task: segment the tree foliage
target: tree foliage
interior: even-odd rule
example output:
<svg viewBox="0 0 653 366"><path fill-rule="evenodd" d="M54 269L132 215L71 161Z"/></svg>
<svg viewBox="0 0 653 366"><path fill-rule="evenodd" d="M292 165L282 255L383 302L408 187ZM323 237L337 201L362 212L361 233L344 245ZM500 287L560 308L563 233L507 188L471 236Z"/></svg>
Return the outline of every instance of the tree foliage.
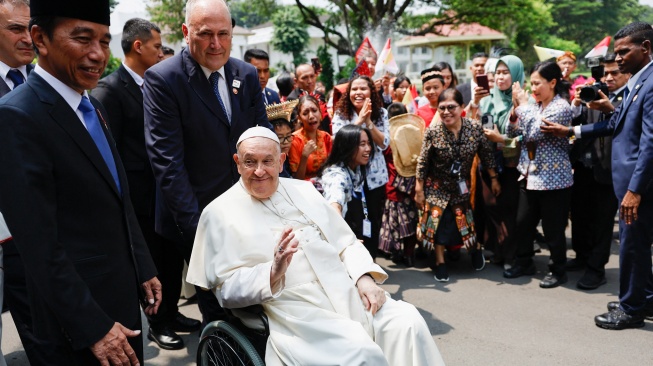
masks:
<svg viewBox="0 0 653 366"><path fill-rule="evenodd" d="M236 24L247 28L251 28L269 21L275 12L280 9L280 7L275 0L230 0L229 5L232 17L236 20Z"/></svg>
<svg viewBox="0 0 653 366"><path fill-rule="evenodd" d="M109 4L111 12L112 12L117 5L118 5L119 1L117 0L109 0Z"/></svg>
<svg viewBox="0 0 653 366"><path fill-rule="evenodd" d="M175 43L183 40L182 25L184 23L185 13L185 5L187 0L151 0L151 5L147 5L147 10L150 15L150 20L161 28L163 37L170 43Z"/></svg>
<svg viewBox="0 0 653 366"><path fill-rule="evenodd" d="M329 49L325 44L317 49L317 56L320 62L322 69L320 75L318 79L323 82L327 91L333 88L334 82L334 76L335 72L331 56L329 52Z"/></svg>
<svg viewBox="0 0 653 366"><path fill-rule="evenodd" d="M308 43L310 38L307 30L308 26L302 21L301 15L296 7L292 6L288 6L281 9L274 14L272 18L272 22L274 26L274 35L271 43L274 48L282 52L292 54L295 66L306 62L304 51Z"/></svg>
<svg viewBox="0 0 653 366"><path fill-rule="evenodd" d="M119 68L122 63L121 59L117 58L112 54L111 53L106 67L101 77L103 78L107 76L112 73Z"/></svg>

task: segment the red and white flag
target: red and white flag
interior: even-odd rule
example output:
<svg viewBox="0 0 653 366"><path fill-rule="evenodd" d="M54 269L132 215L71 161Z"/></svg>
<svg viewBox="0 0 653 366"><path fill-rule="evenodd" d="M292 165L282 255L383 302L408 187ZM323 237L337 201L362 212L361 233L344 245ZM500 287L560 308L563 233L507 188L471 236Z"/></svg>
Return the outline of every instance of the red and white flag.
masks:
<svg viewBox="0 0 653 366"><path fill-rule="evenodd" d="M610 36L606 36L603 40L594 47L585 57L586 58L605 57L607 53L610 44L611 38Z"/></svg>
<svg viewBox="0 0 653 366"><path fill-rule="evenodd" d="M378 61L381 66L380 68L376 68L381 70L395 75L399 73L399 69L396 63L392 53L391 46L391 40L389 37L379 57Z"/></svg>
<svg viewBox="0 0 653 366"><path fill-rule="evenodd" d="M357 65L364 57L364 56L372 52L375 56L378 55L374 48L373 47L368 37L365 37L365 38L359 47L355 54L355 58Z"/></svg>

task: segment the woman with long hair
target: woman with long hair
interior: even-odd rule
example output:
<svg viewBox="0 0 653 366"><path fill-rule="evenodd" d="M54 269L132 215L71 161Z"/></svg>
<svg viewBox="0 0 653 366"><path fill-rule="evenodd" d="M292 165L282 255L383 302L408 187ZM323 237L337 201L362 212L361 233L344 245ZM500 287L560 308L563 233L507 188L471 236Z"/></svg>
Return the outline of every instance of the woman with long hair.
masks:
<svg viewBox="0 0 653 366"><path fill-rule="evenodd" d="M319 179L322 186L325 199L343 216L358 238L362 240L368 248L372 244L370 235L364 232L364 226L368 216L365 212L367 208L367 200L363 188L365 176L365 167L375 153L371 133L368 129L357 125L347 125L340 129L334 137L333 150L319 172Z"/></svg>
<svg viewBox="0 0 653 366"><path fill-rule="evenodd" d="M515 82L513 86L513 101L518 119L514 122L510 122L507 129L509 136L522 136L522 142L518 169L521 174L519 200L517 213L516 230L517 251L514 265L503 273L504 277L511 278L535 274L536 270L533 260L533 242L537 224L541 220L544 233L551 255L549 263L549 272L540 283L540 288L555 288L568 280L565 271L566 255L566 245L565 230L568 218L571 189L573 182L572 170L569 158L570 145L568 139L541 133L542 119L567 126L571 124L572 116L570 105L561 95L570 88L564 80L560 67L555 62L541 62L535 65L531 73L531 90L537 104L529 104L529 95Z"/></svg>
<svg viewBox="0 0 653 366"><path fill-rule="evenodd" d="M385 185L388 180L388 174L383 152L389 145L390 139L387 112L384 108L379 93L375 92L374 84L368 76L354 76L350 81L346 91L340 99L336 107L332 124L332 128L335 135L344 126L352 124L367 128L370 132L372 140L375 146L375 152L367 165L365 169L366 178L364 183L364 192L367 199L369 218L371 225L371 240L368 249L373 258L375 258L379 241L379 234L385 197Z"/></svg>
<svg viewBox="0 0 653 366"><path fill-rule="evenodd" d="M309 180L316 177L318 171L331 152L332 144L332 140L331 135L319 129L322 118L319 102L315 97L308 95L304 95L299 98L297 106L297 119L302 127L293 133L294 137L289 151L290 169L295 179L300 179Z"/></svg>
<svg viewBox="0 0 653 366"><path fill-rule="evenodd" d="M408 91L411 85L412 85L410 79L404 75L400 75L395 78L393 82L392 97L393 102L397 102L402 103L405 95Z"/></svg>
<svg viewBox="0 0 653 366"><path fill-rule="evenodd" d="M431 265L435 273L435 279L442 282L450 280L445 263L444 246L457 246L462 242L472 256L472 265L477 270L484 269L485 261L480 244L476 240L474 222L470 206L469 186L471 178L471 169L474 156L478 154L484 166L490 174L493 194L499 195L501 188L496 175L494 157L489 143L480 124L462 116L463 108L463 97L457 89L447 89L440 95L438 107L441 119L432 123L426 131L417 165L415 202L424 209L418 232L418 240L425 240L433 248L435 259Z"/></svg>
<svg viewBox="0 0 653 366"><path fill-rule="evenodd" d="M433 68L439 69L444 80L444 88L447 89L452 88L456 88L458 84L458 80L453 70L451 65L449 63L442 61L444 62L438 62L433 65Z"/></svg>

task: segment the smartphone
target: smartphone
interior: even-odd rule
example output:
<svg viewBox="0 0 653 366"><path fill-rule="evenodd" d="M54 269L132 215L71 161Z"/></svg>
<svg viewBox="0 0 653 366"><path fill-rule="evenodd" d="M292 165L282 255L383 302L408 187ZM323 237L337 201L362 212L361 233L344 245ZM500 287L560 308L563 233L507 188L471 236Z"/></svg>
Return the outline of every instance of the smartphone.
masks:
<svg viewBox="0 0 653 366"><path fill-rule="evenodd" d="M489 92L490 91L488 77L486 74L476 75L476 82L478 86L483 88L484 89Z"/></svg>
<svg viewBox="0 0 653 366"><path fill-rule="evenodd" d="M314 69L315 74L319 74L321 71L322 67L320 61L319 63L319 58L312 58L311 60L311 64Z"/></svg>
<svg viewBox="0 0 653 366"><path fill-rule="evenodd" d="M494 129L493 116L488 114L486 114L481 117L481 119L482 127L486 129Z"/></svg>

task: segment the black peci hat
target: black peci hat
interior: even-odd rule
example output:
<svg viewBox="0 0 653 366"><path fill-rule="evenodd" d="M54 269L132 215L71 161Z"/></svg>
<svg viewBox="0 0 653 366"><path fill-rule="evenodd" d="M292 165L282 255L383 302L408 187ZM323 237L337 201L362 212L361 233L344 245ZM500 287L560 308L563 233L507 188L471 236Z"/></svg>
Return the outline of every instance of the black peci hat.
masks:
<svg viewBox="0 0 653 366"><path fill-rule="evenodd" d="M31 17L42 16L53 16L77 19L110 26L110 13L109 0L30 0L30 13Z"/></svg>

